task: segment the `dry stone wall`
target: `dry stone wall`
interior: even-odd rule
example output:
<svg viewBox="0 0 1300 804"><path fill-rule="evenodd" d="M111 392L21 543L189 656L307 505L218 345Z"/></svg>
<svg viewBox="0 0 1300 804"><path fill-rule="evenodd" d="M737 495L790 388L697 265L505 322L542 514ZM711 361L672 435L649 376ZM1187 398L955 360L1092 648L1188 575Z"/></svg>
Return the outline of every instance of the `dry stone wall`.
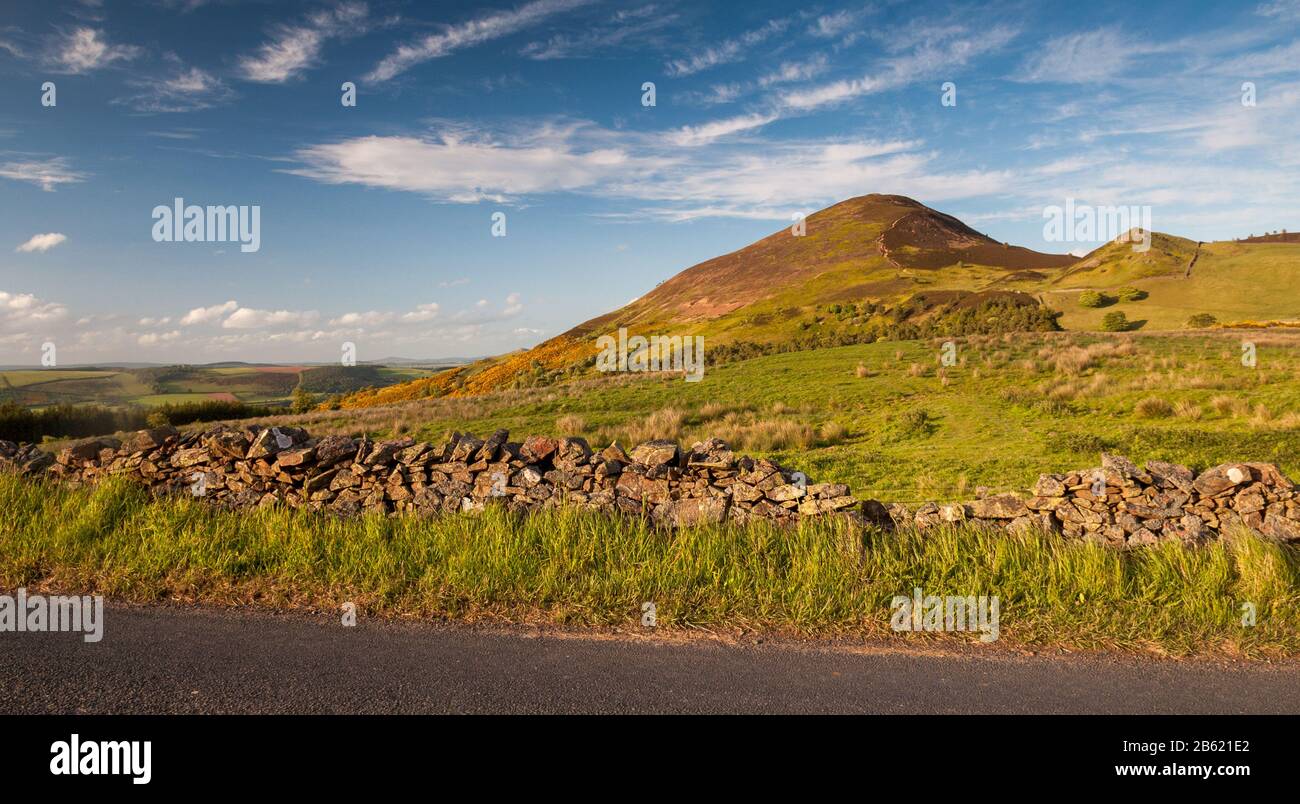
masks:
<svg viewBox="0 0 1300 804"><path fill-rule="evenodd" d="M1211 539L1230 526L1243 525L1277 541L1300 541L1300 490L1272 464L1233 462L1196 474L1187 467L1153 461L1140 468L1123 457L1103 455L1101 467L1040 477L1029 495L998 494L963 503L908 506L854 498L845 484L813 482L768 460L737 455L723 442L714 438L683 449L675 441L650 441L627 451L617 443L597 452L582 438L531 436L519 442L502 429L483 439L457 432L441 445L402 439L375 441L336 435L314 438L301 428L252 426L183 433L171 428L144 429L124 441L111 438L90 439L52 454L33 446L0 441L0 469L89 484L109 475L128 475L163 493L191 494L234 509L277 504L349 515L367 512L430 514L480 510L493 503L517 512L566 505L648 517L665 526L760 520L792 524L805 517L838 517L876 526L926 528L961 522L1011 530L1037 528L1119 547L1143 546L1169 540L1193 543Z"/></svg>

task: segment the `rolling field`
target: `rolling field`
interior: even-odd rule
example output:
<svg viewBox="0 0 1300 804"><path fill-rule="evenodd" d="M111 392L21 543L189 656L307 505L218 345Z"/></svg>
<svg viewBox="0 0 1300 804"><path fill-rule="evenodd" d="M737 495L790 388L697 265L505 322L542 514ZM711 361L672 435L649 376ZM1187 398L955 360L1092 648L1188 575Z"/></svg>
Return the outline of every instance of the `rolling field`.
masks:
<svg viewBox="0 0 1300 804"><path fill-rule="evenodd" d="M433 373L431 369L404 367L262 366L250 365L206 367L175 366L138 369L29 369L0 371L0 402L11 401L32 409L61 404L91 404L122 407L153 407L217 399L276 407L288 405L294 391L305 378L308 390L321 393L343 393L370 387L379 387L421 378ZM332 378L326 387L317 388L312 378L324 373Z"/></svg>

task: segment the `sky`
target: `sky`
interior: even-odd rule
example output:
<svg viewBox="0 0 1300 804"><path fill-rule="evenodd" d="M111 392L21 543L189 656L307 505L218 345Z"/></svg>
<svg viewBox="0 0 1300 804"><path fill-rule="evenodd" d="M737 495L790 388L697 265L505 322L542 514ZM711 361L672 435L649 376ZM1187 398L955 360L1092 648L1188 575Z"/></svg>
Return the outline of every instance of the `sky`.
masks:
<svg viewBox="0 0 1300 804"><path fill-rule="evenodd" d="M683 269L789 226L792 218L873 191L911 196L1001 240L1059 254L1096 245L1044 241L1044 209L1063 204L1149 206L1155 230L1208 241L1300 226L1300 2L996 3L709 3L696 0L540 0L486 3L227 0L90 0L59 3L2 1L0 21L0 364L38 364L48 342L62 365L99 362L334 361L349 342L360 360L478 356L525 348L626 303ZM236 238L159 241L156 207L185 205L258 208L258 249L249 251ZM344 105L344 82L355 86L355 105Z"/></svg>

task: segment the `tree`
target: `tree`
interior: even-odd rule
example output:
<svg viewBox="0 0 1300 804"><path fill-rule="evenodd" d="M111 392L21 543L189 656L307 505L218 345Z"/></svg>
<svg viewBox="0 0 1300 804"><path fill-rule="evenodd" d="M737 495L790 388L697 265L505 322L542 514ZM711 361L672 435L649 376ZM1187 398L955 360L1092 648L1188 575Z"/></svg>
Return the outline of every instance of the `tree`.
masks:
<svg viewBox="0 0 1300 804"><path fill-rule="evenodd" d="M309 411L314 407L315 403L314 395L309 392L300 384L295 389L292 395L292 410L296 413L304 413Z"/></svg>
<svg viewBox="0 0 1300 804"><path fill-rule="evenodd" d="M1129 325L1126 315L1120 311L1113 311L1106 314L1103 318L1101 326L1104 331L1111 332L1117 332L1126 330Z"/></svg>

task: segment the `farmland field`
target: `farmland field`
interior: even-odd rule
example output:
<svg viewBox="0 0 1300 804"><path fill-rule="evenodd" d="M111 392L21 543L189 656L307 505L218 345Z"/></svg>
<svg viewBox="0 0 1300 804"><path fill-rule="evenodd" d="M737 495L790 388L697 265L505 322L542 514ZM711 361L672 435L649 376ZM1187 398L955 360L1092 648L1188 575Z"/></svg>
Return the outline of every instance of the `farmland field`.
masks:
<svg viewBox="0 0 1300 804"><path fill-rule="evenodd" d="M302 378L324 371L337 378L330 392L348 392L367 387L378 387L428 376L433 370L424 368L277 366L248 365L208 367L175 366L138 369L25 369L0 371L0 402L11 401L33 409L62 404L147 408L216 399L275 407L288 405Z"/></svg>

